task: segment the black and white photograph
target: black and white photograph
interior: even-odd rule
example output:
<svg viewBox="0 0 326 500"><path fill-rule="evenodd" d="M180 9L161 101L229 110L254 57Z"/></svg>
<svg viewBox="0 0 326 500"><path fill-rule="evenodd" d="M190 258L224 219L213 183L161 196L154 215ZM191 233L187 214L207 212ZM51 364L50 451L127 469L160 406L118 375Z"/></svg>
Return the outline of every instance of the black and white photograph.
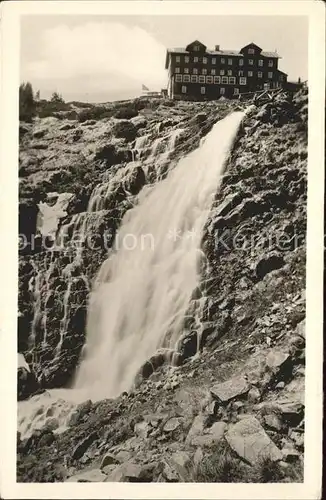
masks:
<svg viewBox="0 0 326 500"><path fill-rule="evenodd" d="M297 487L295 499L302 497L307 480L306 448L310 446L309 461L318 478L320 445L313 436L318 430L320 380L308 391L316 411L309 410L306 365L306 342L317 343L309 353L309 371L321 374L322 325L318 311L308 322L307 307L320 307L322 269L311 275L306 254L317 266L322 260L322 239L309 247L310 224L316 223L315 237L321 226L313 215L323 211L318 185L324 183L320 157L308 169L308 136L319 152L320 117L316 119L316 133L310 132L313 85L309 15L293 8L290 15L253 13L253 5L219 16L217 2L197 2L195 16L186 2L156 2L158 11L147 11L134 1L134 10L111 10L109 1L103 14L59 11L24 14L19 17L17 108L17 218L12 254L17 254L16 331L3 332L14 339L14 422L16 482L23 488L39 484L65 483L70 492L81 483L164 483L188 483L189 496L195 483L211 483L211 498L223 498L225 483L265 485L262 498L270 498L272 484ZM319 498L319 483L314 482L309 498ZM308 412L312 420L311 439L306 437ZM132 485L123 498L131 498L138 485ZM325 109L322 100L313 109ZM162 4L176 5L169 12ZM326 17L323 8L316 17ZM242 498L241 490L231 498Z"/></svg>

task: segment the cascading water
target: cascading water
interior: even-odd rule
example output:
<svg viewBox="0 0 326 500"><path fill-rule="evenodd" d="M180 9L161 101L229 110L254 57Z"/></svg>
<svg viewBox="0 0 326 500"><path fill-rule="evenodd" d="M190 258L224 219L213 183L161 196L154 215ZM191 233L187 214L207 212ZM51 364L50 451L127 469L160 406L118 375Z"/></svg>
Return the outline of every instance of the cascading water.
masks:
<svg viewBox="0 0 326 500"><path fill-rule="evenodd" d="M202 255L200 248L203 228L208 216L227 156L244 113L235 112L218 122L203 140L199 148L180 160L168 173L166 177L152 186L145 186L138 196L137 204L126 212L107 260L101 266L90 297L85 354L72 389L53 390L20 403L19 413L24 416L19 420L20 429L25 436L34 428L41 426L51 406L50 415L54 415L63 428L76 403L88 399L96 400L119 395L122 391L130 389L141 366L161 347L175 348L182 334L183 322L193 291L199 283L198 265ZM102 208L102 198L107 196L109 191L122 180L122 168L113 180L95 189L89 204L90 211ZM169 150L181 131L175 131L167 142ZM66 322L66 308L61 323ZM43 409L43 415L38 409L41 405ZM67 304L68 308L69 296L67 288ZM167 159L163 151L163 161Z"/></svg>
<svg viewBox="0 0 326 500"><path fill-rule="evenodd" d="M135 207L127 212L122 221L112 253L101 267L90 300L86 349L87 355L79 371L76 381L76 388L88 388L93 398L113 397L130 388L141 365L161 347L174 348L181 334L183 320L193 291L198 284L197 264L201 254L200 245L203 227L206 221L226 157L243 114L238 112L217 123L199 148L181 160L166 178L149 191L143 189Z"/></svg>

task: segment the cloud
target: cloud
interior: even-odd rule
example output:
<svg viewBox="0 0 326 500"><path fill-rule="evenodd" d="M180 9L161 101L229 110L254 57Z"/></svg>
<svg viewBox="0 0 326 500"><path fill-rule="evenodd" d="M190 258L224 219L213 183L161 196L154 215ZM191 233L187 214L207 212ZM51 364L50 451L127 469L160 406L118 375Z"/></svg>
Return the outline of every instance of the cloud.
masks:
<svg viewBox="0 0 326 500"><path fill-rule="evenodd" d="M167 75L164 69L165 54L166 48L150 34L140 27L111 22L91 22L83 25L73 26L61 25L45 30L43 34L41 55L36 59L31 59L24 64L24 78L32 81L43 82L43 86L49 86L49 82L60 82L60 91L64 93L65 89L71 91L76 84L79 88L75 91L87 90L106 91L119 88L124 89L140 86L143 82L152 89L160 88L166 84Z"/></svg>

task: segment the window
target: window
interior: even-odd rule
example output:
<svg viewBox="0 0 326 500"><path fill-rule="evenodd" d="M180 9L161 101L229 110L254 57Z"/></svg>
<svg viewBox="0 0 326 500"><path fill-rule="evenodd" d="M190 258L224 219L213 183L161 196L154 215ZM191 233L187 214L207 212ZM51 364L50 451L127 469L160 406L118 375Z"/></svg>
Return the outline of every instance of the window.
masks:
<svg viewBox="0 0 326 500"><path fill-rule="evenodd" d="M212 58L212 62L211 60L212 64L216 64L216 58Z"/></svg>
<svg viewBox="0 0 326 500"><path fill-rule="evenodd" d="M197 51L197 53L200 49L199 45L195 45L194 47L194 51Z"/></svg>
<svg viewBox="0 0 326 500"><path fill-rule="evenodd" d="M220 70L220 74L221 76L225 75L225 70Z"/></svg>
<svg viewBox="0 0 326 500"><path fill-rule="evenodd" d="M253 72L252 71L248 71L248 77L252 77L253 76Z"/></svg>
<svg viewBox="0 0 326 500"><path fill-rule="evenodd" d="M225 58L221 58L221 64L224 64L225 62Z"/></svg>
<svg viewBox="0 0 326 500"><path fill-rule="evenodd" d="M248 65L253 65L253 61L254 63L253 59L249 59L248 63L250 64Z"/></svg>
<svg viewBox="0 0 326 500"><path fill-rule="evenodd" d="M238 95L240 93L240 89L238 88L234 88L234 95Z"/></svg>
<svg viewBox="0 0 326 500"><path fill-rule="evenodd" d="M211 75L216 75L216 70L214 69L211 70Z"/></svg>
<svg viewBox="0 0 326 500"><path fill-rule="evenodd" d="M283 75L280 75L279 77L279 81L282 82L284 78L283 79Z"/></svg>
<svg viewBox="0 0 326 500"><path fill-rule="evenodd" d="M205 87L201 87L201 94L205 94L206 92L206 88Z"/></svg>
<svg viewBox="0 0 326 500"><path fill-rule="evenodd" d="M225 88L223 87L220 88L220 93L221 95L225 94Z"/></svg>
<svg viewBox="0 0 326 500"><path fill-rule="evenodd" d="M197 68L193 68L193 74L196 75L198 74L198 69Z"/></svg>
<svg viewBox="0 0 326 500"><path fill-rule="evenodd" d="M177 74L175 78L175 81L178 82L182 82L182 75L181 74Z"/></svg>
<svg viewBox="0 0 326 500"><path fill-rule="evenodd" d="M189 74L189 68L184 68L184 73Z"/></svg>
<svg viewBox="0 0 326 500"><path fill-rule="evenodd" d="M248 54L254 54L255 52L256 51L252 48L251 48L249 49L248 50Z"/></svg>
<svg viewBox="0 0 326 500"><path fill-rule="evenodd" d="M271 59L269 59L268 64L269 67L273 67L273 60Z"/></svg>
<svg viewBox="0 0 326 500"><path fill-rule="evenodd" d="M239 61L239 66L243 66L244 65L244 61L245 60L241 59Z"/></svg>
<svg viewBox="0 0 326 500"><path fill-rule="evenodd" d="M202 68L202 73L203 75L207 75L207 70L205 67L203 70Z"/></svg>
<svg viewBox="0 0 326 500"><path fill-rule="evenodd" d="M207 64L207 58L205 57L203 57L203 64Z"/></svg>
<svg viewBox="0 0 326 500"><path fill-rule="evenodd" d="M246 85L246 77L240 77L239 81L240 85Z"/></svg>
<svg viewBox="0 0 326 500"><path fill-rule="evenodd" d="M198 57L196 56L195 55L194 60L195 63L198 62Z"/></svg>
<svg viewBox="0 0 326 500"><path fill-rule="evenodd" d="M228 70L227 72L228 76L232 76L232 70Z"/></svg>
<svg viewBox="0 0 326 500"><path fill-rule="evenodd" d="M199 83L205 83L205 76L200 75L198 78Z"/></svg>
<svg viewBox="0 0 326 500"><path fill-rule="evenodd" d="M228 77L224 76L223 78L222 76L222 84L227 84L228 82Z"/></svg>
<svg viewBox="0 0 326 500"><path fill-rule="evenodd" d="M191 75L191 82L193 83L197 83L198 79L197 75Z"/></svg>
<svg viewBox="0 0 326 500"><path fill-rule="evenodd" d="M233 86L236 82L236 78L234 77L229 77L229 84L233 84Z"/></svg>
<svg viewBox="0 0 326 500"><path fill-rule="evenodd" d="M214 84L219 84L221 79L220 76L214 76Z"/></svg>
<svg viewBox="0 0 326 500"><path fill-rule="evenodd" d="M261 58L258 62L258 64L261 68L263 66L263 62L264 62Z"/></svg>
<svg viewBox="0 0 326 500"><path fill-rule="evenodd" d="M232 65L232 59L229 58L228 61L228 65Z"/></svg>
<svg viewBox="0 0 326 500"><path fill-rule="evenodd" d="M258 78L262 78L263 74L262 72L258 72Z"/></svg>
<svg viewBox="0 0 326 500"><path fill-rule="evenodd" d="M176 62L180 62L180 56L176 56Z"/></svg>
<svg viewBox="0 0 326 500"><path fill-rule="evenodd" d="M190 75L183 75L183 82L186 83L190 82Z"/></svg>
<svg viewBox="0 0 326 500"><path fill-rule="evenodd" d="M187 93L187 86L182 86L181 91L183 94Z"/></svg>
<svg viewBox="0 0 326 500"><path fill-rule="evenodd" d="M206 79L206 83L208 84L212 84L213 82L213 77L211 76L207 76Z"/></svg>
<svg viewBox="0 0 326 500"><path fill-rule="evenodd" d="M268 78L272 79L273 77L273 72L268 72Z"/></svg>
<svg viewBox="0 0 326 500"><path fill-rule="evenodd" d="M243 76L244 75L244 71L240 70L238 73L238 76Z"/></svg>
<svg viewBox="0 0 326 500"><path fill-rule="evenodd" d="M180 73L180 68L178 67L175 68L175 73Z"/></svg>
<svg viewBox="0 0 326 500"><path fill-rule="evenodd" d="M189 63L189 56L185 56L185 63Z"/></svg>

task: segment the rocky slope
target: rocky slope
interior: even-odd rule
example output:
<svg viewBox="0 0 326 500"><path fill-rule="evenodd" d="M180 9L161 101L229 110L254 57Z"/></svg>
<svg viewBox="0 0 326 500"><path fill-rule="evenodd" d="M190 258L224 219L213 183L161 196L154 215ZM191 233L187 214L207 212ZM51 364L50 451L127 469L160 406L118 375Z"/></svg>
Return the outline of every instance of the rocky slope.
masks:
<svg viewBox="0 0 326 500"><path fill-rule="evenodd" d="M190 308L184 324L189 332L179 347L179 367L171 367L157 357L145 366L134 390L115 399L94 403L88 401L79 406L71 418L70 427L62 434L54 434L55 421L23 441L18 435L18 458L17 473L19 481L206 481L239 482L301 481L303 465L305 330L305 253L307 130L307 94L300 93L293 97L281 95L272 102L250 110L244 121L232 151L206 227L203 242L202 285L193 295L193 302L205 296L200 347L200 355L196 354L198 338ZM109 226L113 237L122 217L143 185L156 179L150 153L144 146L180 127L183 131L164 160L174 161L195 147L216 121L226 115L234 105L225 103L179 103L171 107L163 102L154 109L145 106L137 116L127 121L110 117L97 121L43 119L31 126L21 124L20 174L22 178L20 232L29 236L35 232L38 201L49 201L48 192L68 192L74 195L66 208L67 216L59 221L67 229L76 215L85 212L93 187L110 179L110 173L126 166L134 154L148 160L148 168L132 174L127 186L116 186L104 202L103 218L93 221L101 236ZM92 278L107 251L101 241L96 251L85 248L79 265L71 269L76 257L75 249L57 253L51 264L42 246L22 250L20 256L19 351L24 353L33 373L28 375L22 368L19 377L19 394L22 399L38 390L67 385L73 375L83 346L87 299ZM44 283L40 283L38 296L31 297L30 288L42 267L52 268ZM65 333L60 353L53 355L63 329ZM39 316L32 309L32 300L39 301ZM66 305L67 280L72 283L69 291L69 310ZM44 341L44 308L47 312L46 320L47 336ZM163 162L160 176L166 175ZM163 147L164 141L158 140L157 147Z"/></svg>

